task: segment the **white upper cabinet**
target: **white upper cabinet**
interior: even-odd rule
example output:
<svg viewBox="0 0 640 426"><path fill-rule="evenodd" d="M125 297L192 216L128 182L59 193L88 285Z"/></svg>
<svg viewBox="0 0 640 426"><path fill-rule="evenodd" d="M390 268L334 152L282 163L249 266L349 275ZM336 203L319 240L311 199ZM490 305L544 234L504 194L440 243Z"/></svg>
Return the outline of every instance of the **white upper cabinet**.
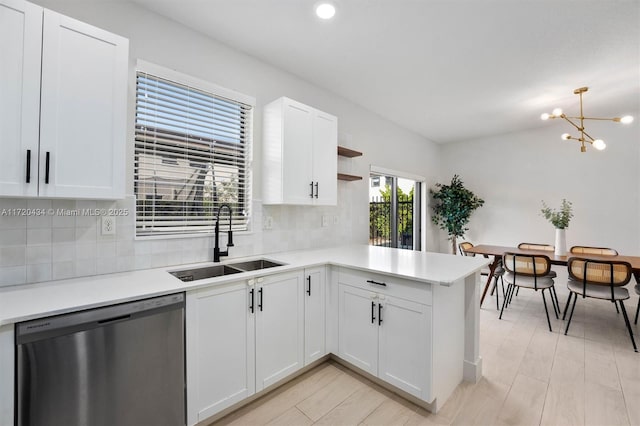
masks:
<svg viewBox="0 0 640 426"><path fill-rule="evenodd" d="M337 205L337 118L331 115L288 98L282 97L264 107L263 161L263 204L319 205Z"/></svg>
<svg viewBox="0 0 640 426"><path fill-rule="evenodd" d="M42 8L20 0L0 0L0 56L2 63L0 67L0 144L2 151L0 158L0 195L11 196L37 196L38 174L37 166L38 160L40 89L42 28Z"/></svg>
<svg viewBox="0 0 640 426"><path fill-rule="evenodd" d="M115 199L124 197L128 58L128 40L79 21L19 0L0 0L0 56L12 58L11 65L5 70L2 66L0 106L2 113L0 132L3 148L8 151L0 162L3 167L0 173L0 196L39 196L53 198ZM13 111L5 116L4 111Z"/></svg>

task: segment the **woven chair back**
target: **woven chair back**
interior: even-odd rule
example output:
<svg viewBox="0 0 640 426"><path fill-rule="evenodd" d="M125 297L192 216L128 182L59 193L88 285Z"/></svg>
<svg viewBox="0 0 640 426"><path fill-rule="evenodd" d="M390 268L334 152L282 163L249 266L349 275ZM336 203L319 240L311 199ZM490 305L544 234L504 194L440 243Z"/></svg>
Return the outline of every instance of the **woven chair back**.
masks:
<svg viewBox="0 0 640 426"><path fill-rule="evenodd" d="M575 280L589 284L609 286L624 286L629 282L632 275L632 269L629 263L621 261L615 261L595 260L576 257L573 257L568 260L568 270L570 277Z"/></svg>
<svg viewBox="0 0 640 426"><path fill-rule="evenodd" d="M585 254L608 255L615 256L619 254L615 249L598 247L578 246L574 246L569 250L573 254Z"/></svg>
<svg viewBox="0 0 640 426"><path fill-rule="evenodd" d="M555 251L555 247L552 245L543 244L531 243L520 243L518 246L519 249L528 250L537 250L553 252Z"/></svg>
<svg viewBox="0 0 640 426"><path fill-rule="evenodd" d="M468 242L463 242L458 245L459 249L461 255L466 256L475 256L475 253L467 253L467 250L475 246L472 243Z"/></svg>
<svg viewBox="0 0 640 426"><path fill-rule="evenodd" d="M503 256L503 267L509 272L521 275L542 277L546 275L550 272L551 264L549 257L545 255L528 255L512 253L505 253Z"/></svg>

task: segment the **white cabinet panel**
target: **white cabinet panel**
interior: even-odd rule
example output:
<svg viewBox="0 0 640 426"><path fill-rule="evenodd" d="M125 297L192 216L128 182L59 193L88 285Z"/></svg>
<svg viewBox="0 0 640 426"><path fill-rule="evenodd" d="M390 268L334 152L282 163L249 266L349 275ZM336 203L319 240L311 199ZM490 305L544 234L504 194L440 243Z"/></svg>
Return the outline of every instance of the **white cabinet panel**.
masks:
<svg viewBox="0 0 640 426"><path fill-rule="evenodd" d="M45 9L44 17L41 101L40 172L40 195L52 197L99 198L123 197L124 193L125 161L126 91L128 51L128 41L124 38Z"/></svg>
<svg viewBox="0 0 640 426"><path fill-rule="evenodd" d="M127 96L128 40L89 25L21 0L0 0L0 55L2 62L0 69L0 137L3 153L0 163L0 196L13 196L108 199L124 197Z"/></svg>
<svg viewBox="0 0 640 426"><path fill-rule="evenodd" d="M256 280L256 392L263 389L303 367L304 363L304 326L303 271L268 276Z"/></svg>
<svg viewBox="0 0 640 426"><path fill-rule="evenodd" d="M325 266L316 268L305 269L304 322L305 327L304 338L305 343L304 364L307 365L316 360L326 355L325 334L325 290L326 286L325 279Z"/></svg>
<svg viewBox="0 0 640 426"><path fill-rule="evenodd" d="M379 369L378 376L387 382L421 399L430 400L430 378L429 373L432 369L431 330L431 307L413 302L393 297L381 297L379 303L382 307L379 311L379 316L382 322L379 331Z"/></svg>
<svg viewBox="0 0 640 426"><path fill-rule="evenodd" d="M288 98L282 97L264 107L263 140L263 204L323 205L337 205L337 118L333 116Z"/></svg>
<svg viewBox="0 0 640 426"><path fill-rule="evenodd" d="M188 424L194 424L242 400L255 392L255 378L254 315L250 310L252 294L248 285L244 282L211 289L197 290L187 294L186 316L187 362L187 400Z"/></svg>
<svg viewBox="0 0 640 426"><path fill-rule="evenodd" d="M340 284L339 289L339 356L373 375L377 375L378 367L378 335L377 304L376 293Z"/></svg>
<svg viewBox="0 0 640 426"><path fill-rule="evenodd" d="M42 20L43 8L21 0L0 0L0 86L0 144L2 151L0 158L0 195L9 196L36 196L38 188L37 174L39 133L40 83L42 28Z"/></svg>

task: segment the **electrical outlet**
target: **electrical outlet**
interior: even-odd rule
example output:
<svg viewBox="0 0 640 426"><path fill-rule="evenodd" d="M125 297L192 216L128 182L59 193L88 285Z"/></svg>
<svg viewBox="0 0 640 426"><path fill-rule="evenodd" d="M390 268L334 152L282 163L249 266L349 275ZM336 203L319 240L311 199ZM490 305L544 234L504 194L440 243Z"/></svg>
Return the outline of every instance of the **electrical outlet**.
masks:
<svg viewBox="0 0 640 426"><path fill-rule="evenodd" d="M267 230L271 230L273 227L273 218L270 216L268 216L264 218L263 227L263 229Z"/></svg>
<svg viewBox="0 0 640 426"><path fill-rule="evenodd" d="M338 225L339 223L339 218L336 214L334 217L333 215L333 225Z"/></svg>
<svg viewBox="0 0 640 426"><path fill-rule="evenodd" d="M329 223L329 219L328 215L322 215L322 227L327 227Z"/></svg>
<svg viewBox="0 0 640 426"><path fill-rule="evenodd" d="M111 216L102 216L101 225L101 235L114 235L116 231L116 222L115 217Z"/></svg>

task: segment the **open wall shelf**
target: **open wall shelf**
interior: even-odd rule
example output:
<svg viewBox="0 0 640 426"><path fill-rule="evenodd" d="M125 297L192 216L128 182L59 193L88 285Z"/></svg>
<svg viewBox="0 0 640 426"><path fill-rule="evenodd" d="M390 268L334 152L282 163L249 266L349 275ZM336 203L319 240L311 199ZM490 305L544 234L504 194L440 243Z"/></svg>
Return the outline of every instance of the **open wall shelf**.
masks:
<svg viewBox="0 0 640 426"><path fill-rule="evenodd" d="M345 147L337 146L337 152L338 156L350 158L358 157L363 155L363 153L358 151L353 150ZM338 180L351 181L362 180L362 176L350 175L351 174L338 173L337 176Z"/></svg>

